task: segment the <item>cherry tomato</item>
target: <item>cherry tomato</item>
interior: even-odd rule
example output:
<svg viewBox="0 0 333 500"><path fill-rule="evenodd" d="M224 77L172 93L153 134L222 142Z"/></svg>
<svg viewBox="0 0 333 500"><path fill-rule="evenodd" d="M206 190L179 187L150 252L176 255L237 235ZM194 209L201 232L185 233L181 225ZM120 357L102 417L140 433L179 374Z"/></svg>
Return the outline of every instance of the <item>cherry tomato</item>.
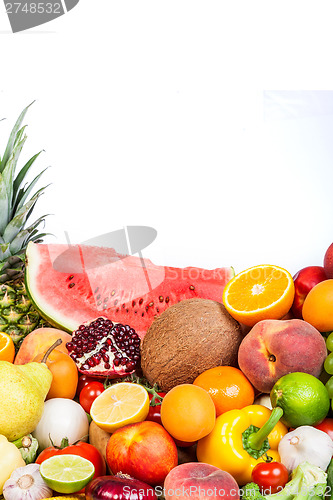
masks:
<svg viewBox="0 0 333 500"><path fill-rule="evenodd" d="M146 420L153 421L158 423L162 425L160 413L162 401L166 393L164 392L158 392L156 397L150 393L149 394L150 405L148 414L146 418Z"/></svg>
<svg viewBox="0 0 333 500"><path fill-rule="evenodd" d="M267 495L267 494L276 493L282 490L287 482L288 482L289 476L287 468L281 463L277 462L260 462L253 468L252 473L252 481L256 483L260 487L262 494Z"/></svg>
<svg viewBox="0 0 333 500"><path fill-rule="evenodd" d="M331 438L333 441L333 418L325 418L321 423L315 426L313 426L320 430L327 433Z"/></svg>
<svg viewBox="0 0 333 500"><path fill-rule="evenodd" d="M83 387L83 388L80 393L79 398L80 404L87 413L90 413L91 406L93 402L105 389L104 390L104 385L100 382L96 381L92 381Z"/></svg>
<svg viewBox="0 0 333 500"><path fill-rule="evenodd" d="M36 463L41 464L45 460L55 455L73 454L85 458L93 463L95 470L94 478L105 475L106 473L106 464L104 459L100 452L92 445L81 441L76 444L68 445L68 440L63 440L63 448L59 448L52 446L45 449L39 454L36 460Z"/></svg>
<svg viewBox="0 0 333 500"><path fill-rule="evenodd" d="M92 377L84 374L80 376L79 376L77 388L76 394L79 395L84 386L93 381L97 381L96 377Z"/></svg>

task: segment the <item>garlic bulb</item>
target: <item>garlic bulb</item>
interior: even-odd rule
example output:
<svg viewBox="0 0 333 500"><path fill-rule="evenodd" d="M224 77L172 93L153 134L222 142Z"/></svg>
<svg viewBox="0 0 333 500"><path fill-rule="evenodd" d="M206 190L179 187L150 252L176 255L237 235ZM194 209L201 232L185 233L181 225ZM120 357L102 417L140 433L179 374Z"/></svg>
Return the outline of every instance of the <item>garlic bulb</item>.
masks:
<svg viewBox="0 0 333 500"><path fill-rule="evenodd" d="M301 426L286 434L281 440L278 446L278 450L281 461L287 468L289 472L293 471L298 465L306 461L320 468L325 471L327 468L333 454L333 441L326 433L311 426Z"/></svg>
<svg viewBox="0 0 333 500"><path fill-rule="evenodd" d="M20 467L14 470L9 479L4 483L3 494L5 500L39 500L52 497L52 489L49 488L41 476L39 470L39 464L32 463L23 467Z"/></svg>
<svg viewBox="0 0 333 500"><path fill-rule="evenodd" d="M254 404L256 404L264 406L271 410L272 410L272 406L270 398L270 395L265 393L262 393L255 399Z"/></svg>

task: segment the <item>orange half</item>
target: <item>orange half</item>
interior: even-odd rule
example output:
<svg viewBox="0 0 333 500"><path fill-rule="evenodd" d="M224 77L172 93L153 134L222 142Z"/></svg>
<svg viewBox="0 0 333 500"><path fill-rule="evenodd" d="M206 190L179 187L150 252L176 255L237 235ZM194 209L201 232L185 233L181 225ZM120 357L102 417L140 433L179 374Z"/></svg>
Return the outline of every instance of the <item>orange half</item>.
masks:
<svg viewBox="0 0 333 500"><path fill-rule="evenodd" d="M115 430L128 424L140 422L146 419L149 411L149 396L147 391L143 386L133 383L121 382L113 385L101 393L94 401L91 407L90 414L93 420L99 427L108 432L114 432Z"/></svg>
<svg viewBox="0 0 333 500"><path fill-rule="evenodd" d="M4 332L0 332L0 360L7 361L11 363L13 363L15 355L15 348L14 343L10 336Z"/></svg>
<svg viewBox="0 0 333 500"><path fill-rule="evenodd" d="M259 265L250 268L238 274L228 282L223 291L223 302L226 308L232 317L238 321L248 326L252 327L259 321L266 319L280 319L287 314L290 309L293 302L295 292L293 279L290 273L286 270L280 267L272 265Z"/></svg>

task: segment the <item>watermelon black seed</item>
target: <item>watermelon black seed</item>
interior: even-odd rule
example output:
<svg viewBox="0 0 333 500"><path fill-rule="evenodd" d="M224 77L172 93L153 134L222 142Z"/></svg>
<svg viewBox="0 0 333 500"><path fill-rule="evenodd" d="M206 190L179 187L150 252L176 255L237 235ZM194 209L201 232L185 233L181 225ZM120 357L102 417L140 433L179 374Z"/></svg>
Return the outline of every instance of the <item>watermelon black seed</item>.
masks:
<svg viewBox="0 0 333 500"><path fill-rule="evenodd" d="M143 301L143 298L140 298L139 303L139 305L142 305Z"/></svg>
<svg viewBox="0 0 333 500"><path fill-rule="evenodd" d="M170 299L168 298L170 297L166 297L165 302L168 303Z"/></svg>
<svg viewBox="0 0 333 500"><path fill-rule="evenodd" d="M164 301L164 297L163 296L159 296L159 302L163 303L162 302Z"/></svg>
<svg viewBox="0 0 333 500"><path fill-rule="evenodd" d="M75 286L75 282L74 284L73 282L68 285L69 288L73 288Z"/></svg>
<svg viewBox="0 0 333 500"><path fill-rule="evenodd" d="M191 290L195 290L195 288L192 284L189 288Z"/></svg>

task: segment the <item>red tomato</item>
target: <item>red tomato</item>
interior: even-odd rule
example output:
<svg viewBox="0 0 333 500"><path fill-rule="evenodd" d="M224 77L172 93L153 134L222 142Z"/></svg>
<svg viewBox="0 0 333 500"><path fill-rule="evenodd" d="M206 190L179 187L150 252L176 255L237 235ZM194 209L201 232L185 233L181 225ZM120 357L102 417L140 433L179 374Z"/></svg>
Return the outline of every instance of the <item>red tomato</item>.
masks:
<svg viewBox="0 0 333 500"><path fill-rule="evenodd" d="M90 413L90 409L93 402L105 389L104 390L104 386L101 382L95 381L91 381L86 385L84 386L80 393L79 398L80 404L87 413Z"/></svg>
<svg viewBox="0 0 333 500"><path fill-rule="evenodd" d="M106 474L106 464L104 459L100 452L91 444L79 441L77 444L67 445L67 447L65 442L63 448L59 448L52 446L45 449L39 454L35 462L41 464L45 460L55 455L72 454L80 456L92 462L95 468L95 473L93 478L102 476Z"/></svg>
<svg viewBox="0 0 333 500"><path fill-rule="evenodd" d="M253 468L252 473L252 481L256 483L260 487L262 494L267 495L267 494L276 493L282 490L287 482L288 482L289 476L287 468L281 463L277 462L260 462Z"/></svg>
<svg viewBox="0 0 333 500"><path fill-rule="evenodd" d="M77 388L76 394L79 395L84 386L85 386L89 383L97 380L96 377L92 377L84 374L80 376L79 376Z"/></svg>
<svg viewBox="0 0 333 500"><path fill-rule="evenodd" d="M162 401L166 393L164 392L159 392L158 391L157 396L150 393L149 392L149 397L150 403L149 412L145 420L157 422L161 425L162 425L160 413Z"/></svg>
<svg viewBox="0 0 333 500"><path fill-rule="evenodd" d="M321 423L315 426L314 427L328 434L331 438L333 441L333 418L325 418Z"/></svg>

